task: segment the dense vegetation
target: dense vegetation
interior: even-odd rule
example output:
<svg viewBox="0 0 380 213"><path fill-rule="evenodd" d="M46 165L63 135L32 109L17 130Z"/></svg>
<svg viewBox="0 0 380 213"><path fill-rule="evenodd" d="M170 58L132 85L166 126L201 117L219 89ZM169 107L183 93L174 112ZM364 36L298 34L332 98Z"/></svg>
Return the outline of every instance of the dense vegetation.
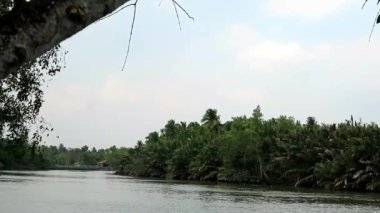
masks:
<svg viewBox="0 0 380 213"><path fill-rule="evenodd" d="M59 46L56 46L37 59L29 62L25 64L15 73L10 74L7 78L0 80L0 163L4 164L7 168L19 167L36 168L43 164L42 155L39 151L38 144L41 142L44 135L48 135L52 129L39 114L40 109L44 101L44 96L43 87L46 86L46 82L63 68L65 51L62 51ZM14 1L8 0L0 0L0 16L7 12L12 8Z"/></svg>
<svg viewBox="0 0 380 213"><path fill-rule="evenodd" d="M202 124L194 122L188 124L183 122L177 123L171 119L160 132L152 132L146 138L145 142L139 141L135 147L128 150L128 154L123 157L118 174L146 177L156 177L186 180L216 181L263 184L288 185L299 187L312 187L347 190L357 190L380 191L380 128L375 124L364 124L351 119L339 124L318 124L314 118L309 117L304 125L290 117L283 116L267 120L263 119L260 107L256 107L251 117L236 117L222 125L216 110L209 109L203 117Z"/></svg>
<svg viewBox="0 0 380 213"><path fill-rule="evenodd" d="M115 168L119 163L121 159L127 152L127 148L118 148L114 146L107 149L97 149L95 148L89 149L88 145L81 148L67 148L61 144L58 147L54 146L41 146L42 150L41 152L45 160L48 162L49 168L58 168L61 166L71 166L75 165L92 166L96 166L98 162L106 160L108 165Z"/></svg>
<svg viewBox="0 0 380 213"><path fill-rule="evenodd" d="M127 148L118 148L114 146L107 149L98 149L94 148L90 149L87 145L80 148L68 148L61 144L58 146L52 146L38 145L37 147L38 151L34 151L28 143L22 143L24 146L17 145L13 142L4 140L0 142L0 164L2 164L4 168L2 169L24 169L28 170L33 169L75 169L76 167L81 168L96 168L98 162L106 160L109 167L116 168L123 156L125 156L127 152Z"/></svg>

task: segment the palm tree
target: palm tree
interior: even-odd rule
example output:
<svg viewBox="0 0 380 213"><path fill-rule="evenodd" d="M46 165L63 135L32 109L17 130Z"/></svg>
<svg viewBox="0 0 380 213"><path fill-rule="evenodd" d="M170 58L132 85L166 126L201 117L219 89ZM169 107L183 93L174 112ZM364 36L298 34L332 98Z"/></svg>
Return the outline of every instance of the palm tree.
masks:
<svg viewBox="0 0 380 213"><path fill-rule="evenodd" d="M204 115L201 121L203 125L204 125L212 132L218 133L220 125L221 125L220 118L221 117L217 114L217 110L215 109L208 109Z"/></svg>
<svg viewBox="0 0 380 213"><path fill-rule="evenodd" d="M164 129L161 130L161 134L168 139L173 139L175 137L176 133L176 124L174 120L169 120L165 126Z"/></svg>

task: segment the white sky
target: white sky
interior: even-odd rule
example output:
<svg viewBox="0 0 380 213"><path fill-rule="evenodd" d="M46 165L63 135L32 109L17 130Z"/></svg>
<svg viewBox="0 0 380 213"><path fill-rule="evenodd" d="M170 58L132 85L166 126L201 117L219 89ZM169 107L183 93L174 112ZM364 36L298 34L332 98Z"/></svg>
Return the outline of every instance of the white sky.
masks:
<svg viewBox="0 0 380 213"><path fill-rule="evenodd" d="M304 122L307 116L315 116L319 122L334 122L346 120L351 114L368 122L379 122L380 90L380 34L377 27L370 44L368 39L376 11L376 1L370 2L365 10L361 10L362 1L346 0L236 0L231 3L222 3L216 0L182 0L182 4L197 19L193 23L182 14L182 32L178 27L176 17L170 1L166 0L158 7L159 0L140 0L131 52L126 71L120 72L125 55L132 12L131 8L86 29L63 43L63 47L69 52L66 58L67 68L56 76L47 89L42 114L54 127L61 139L47 138L48 144L56 145L60 143L73 147L87 145L91 147L133 146L150 132L160 130L170 118L179 121L199 121L207 108L217 108L223 120L246 114L250 115L256 105L261 105L266 118L286 114Z"/></svg>

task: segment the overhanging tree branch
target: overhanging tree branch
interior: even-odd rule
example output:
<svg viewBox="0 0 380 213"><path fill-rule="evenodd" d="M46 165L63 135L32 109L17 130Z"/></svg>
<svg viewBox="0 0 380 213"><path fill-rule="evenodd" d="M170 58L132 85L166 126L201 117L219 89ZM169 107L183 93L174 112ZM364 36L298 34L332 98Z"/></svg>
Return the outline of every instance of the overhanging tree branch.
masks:
<svg viewBox="0 0 380 213"><path fill-rule="evenodd" d="M131 0L49 0L45 1L30 1L27 7L12 11L0 17L0 80L6 77L11 73L16 72L24 63L35 59L61 42L75 34L101 18L111 13Z"/></svg>

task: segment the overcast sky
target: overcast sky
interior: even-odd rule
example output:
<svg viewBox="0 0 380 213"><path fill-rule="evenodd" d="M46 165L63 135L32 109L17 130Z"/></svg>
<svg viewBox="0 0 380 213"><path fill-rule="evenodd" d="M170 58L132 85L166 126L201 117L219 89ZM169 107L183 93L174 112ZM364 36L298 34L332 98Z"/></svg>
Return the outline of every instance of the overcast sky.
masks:
<svg viewBox="0 0 380 213"><path fill-rule="evenodd" d="M303 122L308 116L315 116L319 122L331 122L342 121L352 116L367 122L380 122L380 28L375 29L371 43L368 39L376 11L376 1L371 1L365 9L361 10L362 0L239 0L221 2L217 0L184 0L179 2L195 17L195 23L181 14L182 31L178 26L174 10L170 0L163 0L162 5L158 6L160 0L141 0L138 6L137 17L130 56L125 72L121 70L127 47L132 10L128 9L112 17L93 25L64 42L62 46L68 51L66 59L67 67L52 80L47 88L42 114L54 127L60 139L53 137L46 140L53 145L61 143L71 147L78 147L86 144L92 147L133 146L150 132L160 130L170 118L179 121L199 121L207 108L217 108L223 121L235 116L250 115L256 105L261 105L266 118L282 115L290 115Z"/></svg>

